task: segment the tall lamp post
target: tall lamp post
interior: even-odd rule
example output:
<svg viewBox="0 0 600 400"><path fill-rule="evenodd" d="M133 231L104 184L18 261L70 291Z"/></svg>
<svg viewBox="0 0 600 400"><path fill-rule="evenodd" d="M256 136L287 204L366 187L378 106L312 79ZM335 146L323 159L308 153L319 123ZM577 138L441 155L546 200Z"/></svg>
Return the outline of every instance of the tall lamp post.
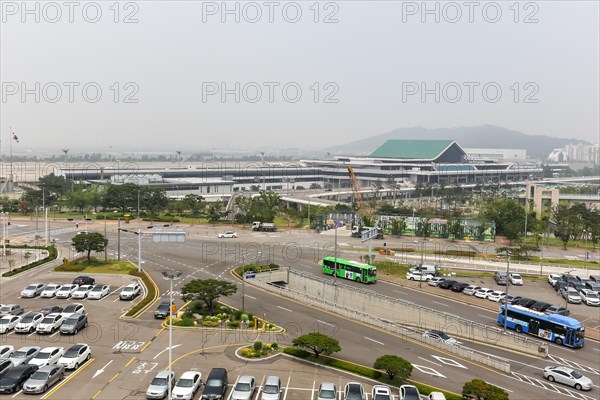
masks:
<svg viewBox="0 0 600 400"><path fill-rule="evenodd" d="M6 257L6 244L7 228L7 224L9 212L0 212L0 215L2 219L3 237L2 242L3 250L2 257Z"/></svg>
<svg viewBox="0 0 600 400"><path fill-rule="evenodd" d="M169 299L170 303L169 322L169 334L168 375L168 394L167 399L171 400L172 396L171 388L172 358L172 323L173 315L172 317L173 307L173 281L179 279L183 272L179 271L174 272L168 271L163 271L162 273L164 279L169 280L170 284Z"/></svg>
<svg viewBox="0 0 600 400"><path fill-rule="evenodd" d="M567 285L565 288L566 293L565 306L565 315L567 316L569 315L568 306L569 302L568 297L568 293L570 277L571 272L577 271L575 270L577 269L572 269L566 272L567 276Z"/></svg>
<svg viewBox="0 0 600 400"><path fill-rule="evenodd" d="M509 279L510 257L510 252L507 257L506 272L506 294L504 302L504 320L503 329L505 334L506 334L507 326L507 317L508 305L509 287L510 279Z"/></svg>

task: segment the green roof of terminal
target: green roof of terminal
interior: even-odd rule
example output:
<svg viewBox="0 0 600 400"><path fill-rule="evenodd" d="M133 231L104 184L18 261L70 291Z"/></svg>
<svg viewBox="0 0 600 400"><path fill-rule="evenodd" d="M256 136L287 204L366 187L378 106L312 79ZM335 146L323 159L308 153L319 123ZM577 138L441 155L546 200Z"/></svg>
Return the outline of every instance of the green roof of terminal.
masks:
<svg viewBox="0 0 600 400"><path fill-rule="evenodd" d="M409 159L434 159L438 156L454 142L454 140L388 140L367 157L372 158L386 158Z"/></svg>

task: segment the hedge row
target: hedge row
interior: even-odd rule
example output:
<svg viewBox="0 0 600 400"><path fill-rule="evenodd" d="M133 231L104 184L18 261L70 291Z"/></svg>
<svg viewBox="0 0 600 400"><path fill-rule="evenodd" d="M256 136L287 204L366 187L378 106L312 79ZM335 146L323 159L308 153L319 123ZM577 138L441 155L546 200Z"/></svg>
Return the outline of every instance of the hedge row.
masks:
<svg viewBox="0 0 600 400"><path fill-rule="evenodd" d="M129 275L135 276L141 279L144 283L147 289L147 293L144 299L143 299L133 307L125 315L130 317L135 315L154 300L156 293L156 289L153 283L147 274L142 271L140 273L136 270L130 270Z"/></svg>
<svg viewBox="0 0 600 400"><path fill-rule="evenodd" d="M23 266L4 273L1 275L4 277L8 277L13 276L20 273L44 264L57 258L58 254L57 248L51 245L47 247L39 246L21 246L18 248L27 248L44 249L48 251L48 256L44 258L28 264ZM13 248L17 248L16 246Z"/></svg>

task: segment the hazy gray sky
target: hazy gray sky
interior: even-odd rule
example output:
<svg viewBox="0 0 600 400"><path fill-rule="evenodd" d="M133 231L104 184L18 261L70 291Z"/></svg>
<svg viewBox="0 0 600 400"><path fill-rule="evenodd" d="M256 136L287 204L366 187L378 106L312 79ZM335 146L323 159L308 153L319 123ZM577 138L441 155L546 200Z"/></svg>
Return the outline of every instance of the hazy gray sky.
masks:
<svg viewBox="0 0 600 400"><path fill-rule="evenodd" d="M599 1L469 2L336 1L332 2L250 2L138 1L117 3L109 1L63 3L2 1L0 65L2 96L0 124L4 154L7 150L10 124L21 142L13 145L13 153L50 147L87 148L101 152L146 147L151 150L182 150L222 148L252 149L297 147L314 149L348 142L399 128L420 125L431 128L492 124L529 133L599 142Z"/></svg>

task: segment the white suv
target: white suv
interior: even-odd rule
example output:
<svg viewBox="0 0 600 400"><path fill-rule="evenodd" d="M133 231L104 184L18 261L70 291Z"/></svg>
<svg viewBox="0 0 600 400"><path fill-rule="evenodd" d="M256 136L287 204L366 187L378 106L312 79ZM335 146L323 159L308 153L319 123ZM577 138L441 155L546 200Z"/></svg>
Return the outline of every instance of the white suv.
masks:
<svg viewBox="0 0 600 400"><path fill-rule="evenodd" d="M141 293L141 288L139 284L137 283L133 283L128 285L123 288L120 294L120 299L123 300L132 300L136 297Z"/></svg>
<svg viewBox="0 0 600 400"><path fill-rule="evenodd" d="M590 306L600 306L600 299L597 293L594 291L590 289L583 289L581 290L580 291L580 296L585 304L589 305Z"/></svg>
<svg viewBox="0 0 600 400"><path fill-rule="evenodd" d="M51 334L58 330L64 321L66 319L59 313L50 313L37 325L36 330L39 335L44 333Z"/></svg>
<svg viewBox="0 0 600 400"><path fill-rule="evenodd" d="M91 358L91 348L87 344L79 343L74 345L67 349L60 359L59 358L58 364L65 366L65 369L77 369L80 365L84 363Z"/></svg>
<svg viewBox="0 0 600 400"><path fill-rule="evenodd" d="M56 364L62 356L64 352L64 347L48 347L39 351L29 362L29 364L37 365L39 367Z"/></svg>
<svg viewBox="0 0 600 400"><path fill-rule="evenodd" d="M415 271L413 272L408 272L405 277L409 280L416 281L414 280L420 281L424 281L428 282L429 280L433 278L433 277L434 276L429 273L423 273Z"/></svg>

